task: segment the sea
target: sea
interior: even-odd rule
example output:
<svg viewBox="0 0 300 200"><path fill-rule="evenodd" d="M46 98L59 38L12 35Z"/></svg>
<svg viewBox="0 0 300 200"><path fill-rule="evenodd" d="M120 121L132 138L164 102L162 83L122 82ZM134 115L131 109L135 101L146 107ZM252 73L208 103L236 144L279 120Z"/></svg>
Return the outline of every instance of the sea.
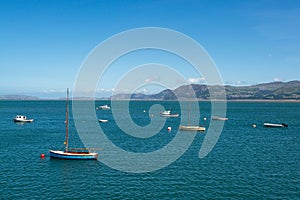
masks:
<svg viewBox="0 0 300 200"><path fill-rule="evenodd" d="M50 159L48 149L63 149L65 137L65 116L66 102L60 101L40 100L42 101L0 101L0 199L300 199L300 102L227 102L227 120L213 149L203 158L199 158L199 151L208 133L207 131L195 133L185 132L187 137L194 133L194 138L184 152L171 162L164 166L142 172L128 172L102 161L103 156L107 156L105 147L99 150L99 160L79 161ZM209 129L211 120L211 102L198 102L200 116L194 116L188 101L180 104L176 101L132 101L128 104L121 101L109 110L95 110L97 119L107 119L108 123L98 123L105 135L116 147L132 153L139 153L143 156L167 146L179 133L178 127L188 119L181 119L189 111L189 121L199 117L199 121L193 122L201 125ZM144 129L153 120L163 120L163 124L156 134L149 137L136 137L127 134L114 120L113 109L127 109L130 116L125 116L124 123L131 121L126 127L133 133ZM69 125L70 138L69 145L79 147L84 145L79 136L72 112L71 107ZM161 118L158 113L150 113L152 106L157 104L174 113L180 113L178 118ZM33 118L35 122L22 124L14 123L13 118L18 114L25 115L29 118ZM287 128L267 128L263 126L264 122L289 124ZM94 101L95 107L106 104L111 105L111 101ZM161 161L150 157L148 162L158 165ZM179 152L175 151L168 155L174 155ZM45 158L41 158L41 154L45 154ZM123 157L119 157L121 165ZM163 160L168 157L162 155ZM137 163L132 162L133 167ZM115 156L112 151L111 157Z"/></svg>

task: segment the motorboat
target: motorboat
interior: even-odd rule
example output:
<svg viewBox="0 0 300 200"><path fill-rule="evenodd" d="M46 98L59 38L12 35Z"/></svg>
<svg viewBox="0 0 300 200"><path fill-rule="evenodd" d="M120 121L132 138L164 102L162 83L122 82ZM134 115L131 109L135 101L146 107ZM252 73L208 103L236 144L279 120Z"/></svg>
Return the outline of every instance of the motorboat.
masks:
<svg viewBox="0 0 300 200"><path fill-rule="evenodd" d="M288 127L288 125L284 123L279 124L269 123L264 123L265 128L266 127L275 128L283 128Z"/></svg>
<svg viewBox="0 0 300 200"><path fill-rule="evenodd" d="M108 110L111 108L106 104L107 105L104 105L97 107L97 109Z"/></svg>
<svg viewBox="0 0 300 200"><path fill-rule="evenodd" d="M167 111L160 112L160 116L163 117L178 117L179 116L178 112L177 114L171 114L171 111L169 110L165 110Z"/></svg>
<svg viewBox="0 0 300 200"><path fill-rule="evenodd" d="M21 123L33 122L33 119L27 119L27 117L22 115L18 115L13 119L15 123L16 122L23 122Z"/></svg>
<svg viewBox="0 0 300 200"><path fill-rule="evenodd" d="M212 116L212 120L216 120L225 121L229 119L225 117L222 117Z"/></svg>
<svg viewBox="0 0 300 200"><path fill-rule="evenodd" d="M105 119L99 119L98 121L101 123L105 123L109 121Z"/></svg>

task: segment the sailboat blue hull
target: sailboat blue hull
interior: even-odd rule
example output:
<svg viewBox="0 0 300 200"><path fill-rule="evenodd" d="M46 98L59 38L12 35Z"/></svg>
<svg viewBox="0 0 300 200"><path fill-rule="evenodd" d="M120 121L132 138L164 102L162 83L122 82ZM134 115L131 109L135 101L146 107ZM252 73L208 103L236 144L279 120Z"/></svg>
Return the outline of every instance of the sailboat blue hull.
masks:
<svg viewBox="0 0 300 200"><path fill-rule="evenodd" d="M59 151L49 150L50 158L60 159L73 160L96 160L98 156L98 154L96 153L81 153L69 152Z"/></svg>

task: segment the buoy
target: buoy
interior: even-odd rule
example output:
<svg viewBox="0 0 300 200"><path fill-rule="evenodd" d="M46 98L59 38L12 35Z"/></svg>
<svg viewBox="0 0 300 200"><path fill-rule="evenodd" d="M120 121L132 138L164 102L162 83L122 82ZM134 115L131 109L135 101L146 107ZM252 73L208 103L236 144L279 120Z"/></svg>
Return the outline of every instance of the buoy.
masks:
<svg viewBox="0 0 300 200"><path fill-rule="evenodd" d="M144 114L146 111L147 110L143 110Z"/></svg>
<svg viewBox="0 0 300 200"><path fill-rule="evenodd" d="M169 127L167 129L168 131L172 131L170 130L173 128Z"/></svg>
<svg viewBox="0 0 300 200"><path fill-rule="evenodd" d="M251 125L254 127L252 128L256 128L256 124Z"/></svg>
<svg viewBox="0 0 300 200"><path fill-rule="evenodd" d="M208 118L204 117L204 121L208 120L206 119Z"/></svg>
<svg viewBox="0 0 300 200"><path fill-rule="evenodd" d="M40 158L43 159L45 158L45 154L41 153L43 154L40 154Z"/></svg>

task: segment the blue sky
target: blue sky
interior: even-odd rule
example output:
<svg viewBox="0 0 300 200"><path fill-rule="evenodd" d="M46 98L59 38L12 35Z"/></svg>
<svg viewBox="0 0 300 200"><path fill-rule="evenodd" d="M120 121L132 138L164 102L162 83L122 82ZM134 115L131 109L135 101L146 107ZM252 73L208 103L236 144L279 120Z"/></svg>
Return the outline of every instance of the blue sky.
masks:
<svg viewBox="0 0 300 200"><path fill-rule="evenodd" d="M245 85L276 81L300 80L300 1L283 0L245 1L232 0L222 1L197 0L193 1L183 0L166 1L162 0L154 1L75 1L64 0L58 1L0 0L0 95L7 94L19 94L36 95L42 97L57 97L64 96L65 87L72 88L81 65L92 49L111 36L130 29L145 27L160 27L176 30L192 38L204 47L216 64L225 84L238 85ZM131 67L144 62L162 62L168 64L168 55L157 52L145 52L141 54L136 54L135 57L129 55L125 62L120 61L120 66L116 66L107 71L108 75L99 83L99 91L111 91L114 87L115 82L110 80L110 76L115 80ZM191 80L196 83L202 78L193 72L192 67L180 62L174 68L181 71L187 80ZM176 59L172 59L169 64L171 67ZM126 70L119 70L124 66ZM135 62L136 58L140 62Z"/></svg>

